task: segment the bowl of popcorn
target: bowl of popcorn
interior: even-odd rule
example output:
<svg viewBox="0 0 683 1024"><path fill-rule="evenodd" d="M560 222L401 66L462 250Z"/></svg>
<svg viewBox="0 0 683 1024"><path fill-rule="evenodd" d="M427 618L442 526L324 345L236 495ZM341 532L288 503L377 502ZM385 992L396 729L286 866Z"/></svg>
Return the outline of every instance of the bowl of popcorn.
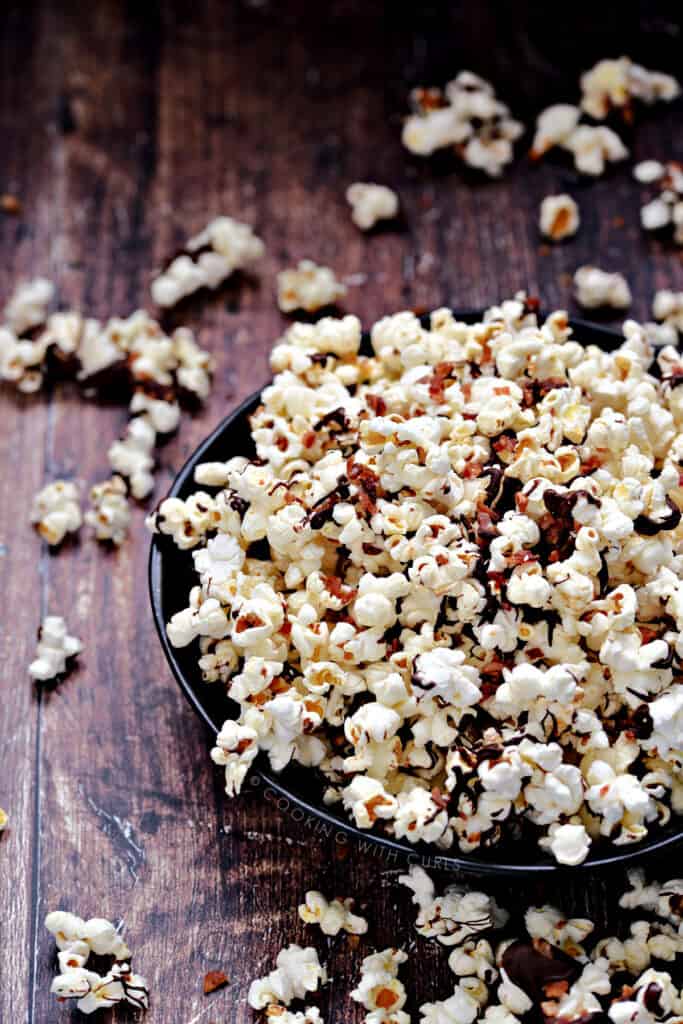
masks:
<svg viewBox="0 0 683 1024"><path fill-rule="evenodd" d="M408 311L382 318L365 336L355 315L292 324L272 351L273 381L229 416L196 451L148 522L154 534L150 565L151 602L164 651L187 696L217 736L211 759L225 770L226 792L233 797L257 769L277 792L337 828L407 854L483 872L607 865L680 841L683 806L683 523L683 364L672 346L655 352L645 327L627 320L622 335L569 319L562 310L541 318L537 302L521 294L474 316L439 309L423 320Z"/></svg>

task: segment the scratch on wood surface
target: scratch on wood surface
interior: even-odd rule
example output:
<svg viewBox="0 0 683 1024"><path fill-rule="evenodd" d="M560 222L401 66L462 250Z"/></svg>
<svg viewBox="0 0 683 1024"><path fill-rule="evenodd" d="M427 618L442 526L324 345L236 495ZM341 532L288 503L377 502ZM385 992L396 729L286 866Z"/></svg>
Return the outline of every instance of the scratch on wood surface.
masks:
<svg viewBox="0 0 683 1024"><path fill-rule="evenodd" d="M80 791L89 807L101 822L101 831L110 839L115 850L121 853L131 876L136 883L138 880L138 872L145 863L146 858L144 848L136 840L132 824L127 820L98 806L96 802L79 787Z"/></svg>

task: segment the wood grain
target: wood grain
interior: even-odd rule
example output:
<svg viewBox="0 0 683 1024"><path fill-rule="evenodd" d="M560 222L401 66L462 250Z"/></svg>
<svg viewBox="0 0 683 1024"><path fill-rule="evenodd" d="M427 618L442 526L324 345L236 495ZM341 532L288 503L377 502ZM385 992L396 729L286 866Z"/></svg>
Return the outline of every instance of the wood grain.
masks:
<svg viewBox="0 0 683 1024"><path fill-rule="evenodd" d="M481 306L525 286L550 306L571 304L568 276L584 261L625 271L634 292L633 316L645 318L656 287L683 288L683 265L671 246L643 237L638 226L639 191L625 165L598 182L585 185L559 160L533 167L522 157L502 182L477 182L447 159L421 162L402 151L399 139L407 92L415 84L441 83L463 66L490 76L513 109L527 120L548 101L574 98L579 70L598 58L624 51L649 65L675 71L681 41L675 5L655 4L633 22L586 4L554 10L550 25L545 4L423 5L409 15L354 0L329 4L185 2L142 5L102 3L9 3L0 46L1 189L20 197L24 213L0 220L0 288L6 296L17 279L42 272L56 280L60 303L100 316L128 313L146 300L150 270L212 216L225 212L251 221L268 244L258 277L229 284L217 296L189 301L177 319L194 325L219 367L211 400L161 451L157 493L162 494L186 456L232 406L267 379L267 350L285 326L273 303L276 270L303 256L329 263L353 282L346 305L368 323L400 307ZM297 921L294 908L308 887L357 898L372 920L368 946L411 940L412 908L394 883L402 865L368 846L364 851L306 822L257 783L230 804L208 759L209 736L185 704L165 667L154 632L146 591L147 538L139 510L130 541L117 553L102 551L86 535L54 556L43 549L27 524L31 496L45 480L71 475L88 485L107 474L106 449L125 421L125 409L86 403L69 384L32 399L1 395L0 593L3 604L0 804L10 813L11 825L0 841L0 943L4 952L0 1020L38 1023L79 1018L48 993L56 962L42 916L57 906L123 920L139 967L151 980L150 1024L252 1021L244 1000L249 980L270 967L278 948L290 941L312 941L328 959L332 981L318 1001L329 1024L359 1022L363 1015L348 999L362 953L344 940L324 941ZM25 674L40 616L47 610L62 613L85 644L78 668L56 691L40 694ZM401 193L403 227L364 237L351 224L343 190L358 178L385 181ZM578 197L584 223L575 241L550 249L539 242L537 208L545 193L567 187ZM647 112L632 144L634 157L683 158L680 107ZM450 990L443 950L421 943L408 968L412 1009ZM565 886L573 907L614 923L618 875ZM533 877L522 894L503 881L495 889L508 904L549 895ZM207 998L202 993L202 976L215 967L227 971L231 985ZM131 1019L122 1009L110 1019Z"/></svg>

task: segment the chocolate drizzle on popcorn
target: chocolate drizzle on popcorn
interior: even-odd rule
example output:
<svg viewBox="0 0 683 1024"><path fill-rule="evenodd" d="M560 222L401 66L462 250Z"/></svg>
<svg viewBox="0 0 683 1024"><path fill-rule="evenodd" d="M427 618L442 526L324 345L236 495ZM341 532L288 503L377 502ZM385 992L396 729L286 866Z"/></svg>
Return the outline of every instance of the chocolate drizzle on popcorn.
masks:
<svg viewBox="0 0 683 1024"><path fill-rule="evenodd" d="M408 311L379 320L371 332L372 355L361 349L360 322L353 316L292 325L272 353L274 377L250 423L257 456L198 466L197 483L212 490L162 502L149 526L191 552L198 580L185 607L168 624L168 637L176 647L199 641L199 665L207 681L221 680L239 707L239 719L225 723L211 756L225 767L228 793L236 793L260 749L278 771L294 760L324 776L326 802L340 803L358 827L381 829L399 838L469 851L528 834L562 864L580 864L594 842L635 843L683 808L682 558L683 391L671 385L679 368L676 352L664 349L657 369L646 329L627 320L622 346L611 354L576 342L562 310L539 322L536 301L522 295L489 310L480 324L466 325L445 309L432 313L428 328Z"/></svg>

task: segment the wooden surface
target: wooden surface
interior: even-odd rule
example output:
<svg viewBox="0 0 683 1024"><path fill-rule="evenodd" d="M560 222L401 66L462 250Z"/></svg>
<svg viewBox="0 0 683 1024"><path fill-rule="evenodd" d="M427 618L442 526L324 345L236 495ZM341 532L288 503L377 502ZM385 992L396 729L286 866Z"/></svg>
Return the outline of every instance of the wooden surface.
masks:
<svg viewBox="0 0 683 1024"><path fill-rule="evenodd" d="M500 184L473 180L446 159L420 163L400 148L400 124L410 86L443 82L463 66L491 76L514 111L526 119L548 102L575 98L578 71L598 58L626 52L654 67L675 71L682 43L674 5L648 4L640 21L590 5L553 6L549 24L548 4L419 5L409 18L389 4L196 1L191 4L25 3L5 4L0 50L0 190L19 196L24 213L0 220L0 299L22 275L46 274L59 286L59 304L100 316L128 313L146 301L150 270L212 216L225 213L251 221L268 246L258 276L191 303L182 314L216 355L218 369L211 400L162 451L157 494L161 495L188 453L236 402L267 379L267 350L285 325L274 304L275 272L303 256L329 263L353 282L345 305L369 323L396 308L486 304L526 286L549 306L570 304L569 274L588 260L626 273L634 293L633 315L645 318L656 287L683 287L683 267L677 251L641 235L638 224L640 193L625 164L596 183L579 182L561 161L532 168L523 157ZM328 1024L352 1024L363 1015L348 999L363 949L412 940L413 911L394 883L401 864L318 833L256 785L229 803L207 755L211 739L184 701L163 662L148 606L143 512L136 511L132 538L115 554L100 549L87 535L54 556L46 553L27 523L32 494L45 482L62 475L90 483L106 475L106 448L127 419L123 407L87 404L69 384L30 399L2 391L0 536L2 620L0 805L10 814L10 827L0 840L0 1021L75 1021L79 1016L48 993L55 966L53 942L42 926L45 913L57 907L124 920L136 967L149 977L152 996L149 1024L251 1021L244 999L249 980L271 968L276 951L289 941L311 941L328 961L332 982L318 1001ZM27 677L37 624L47 610L64 615L85 646L78 668L57 690L40 694ZM371 923L367 944L355 951L342 939L329 942L297 921L295 907L306 889L317 887L365 903ZM385 181L401 193L403 229L365 237L350 222L343 190L356 179ZM568 186L579 199L583 223L577 239L551 250L540 243L536 226L538 203L545 193ZM645 113L632 146L635 157L683 158L680 106ZM451 991L444 950L422 943L408 968L411 1008ZM614 885L582 880L563 887L574 906L614 922ZM203 974L214 967L226 970L232 985L208 998L201 993ZM526 895L540 899L549 892L530 878Z"/></svg>

